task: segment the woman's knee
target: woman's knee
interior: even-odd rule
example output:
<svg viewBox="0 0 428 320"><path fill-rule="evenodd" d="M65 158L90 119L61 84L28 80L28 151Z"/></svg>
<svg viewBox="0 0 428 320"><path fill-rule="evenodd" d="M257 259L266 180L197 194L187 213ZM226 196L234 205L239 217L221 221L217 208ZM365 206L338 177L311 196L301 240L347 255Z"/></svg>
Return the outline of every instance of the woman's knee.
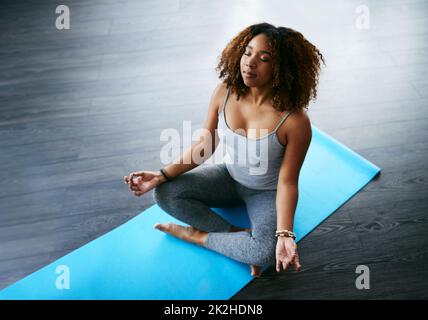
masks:
<svg viewBox="0 0 428 320"><path fill-rule="evenodd" d="M189 172L185 172L187 173L182 174L171 181L164 182L155 187L153 193L153 197L157 204L161 204L175 202L177 198L181 198L187 193L191 190L192 186L193 173Z"/></svg>
<svg viewBox="0 0 428 320"><path fill-rule="evenodd" d="M176 191L175 193L176 187L174 186L174 182L165 182L160 184L153 189L153 197L155 201L158 205L162 206L166 205L172 201L175 197Z"/></svg>

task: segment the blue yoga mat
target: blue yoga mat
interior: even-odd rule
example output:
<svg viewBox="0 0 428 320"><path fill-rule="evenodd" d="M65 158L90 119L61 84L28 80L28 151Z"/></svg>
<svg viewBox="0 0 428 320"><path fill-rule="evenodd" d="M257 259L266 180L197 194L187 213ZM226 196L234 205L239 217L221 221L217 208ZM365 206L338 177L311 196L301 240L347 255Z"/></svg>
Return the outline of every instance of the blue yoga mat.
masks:
<svg viewBox="0 0 428 320"><path fill-rule="evenodd" d="M188 299L229 299L252 279L248 266L202 247L182 241L153 228L155 222L174 222L183 224L155 205L122 225L24 278L16 283L0 291L0 299ZM380 172L379 168L312 125L313 138L300 174L299 185L299 199L296 211L294 227L298 242L304 237ZM214 211L237 226L250 227L244 206L233 208L213 208Z"/></svg>

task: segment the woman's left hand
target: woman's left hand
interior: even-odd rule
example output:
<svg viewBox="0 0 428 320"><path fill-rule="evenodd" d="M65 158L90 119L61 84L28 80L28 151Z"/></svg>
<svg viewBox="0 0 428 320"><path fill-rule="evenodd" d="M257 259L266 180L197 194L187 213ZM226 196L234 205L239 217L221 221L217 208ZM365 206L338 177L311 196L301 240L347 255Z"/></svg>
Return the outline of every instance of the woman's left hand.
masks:
<svg viewBox="0 0 428 320"><path fill-rule="evenodd" d="M282 264L282 266L285 272L289 266L293 265L296 271L299 272L301 269L299 258L297 251L297 246L293 239L289 237L278 237L276 248L276 271L279 272Z"/></svg>

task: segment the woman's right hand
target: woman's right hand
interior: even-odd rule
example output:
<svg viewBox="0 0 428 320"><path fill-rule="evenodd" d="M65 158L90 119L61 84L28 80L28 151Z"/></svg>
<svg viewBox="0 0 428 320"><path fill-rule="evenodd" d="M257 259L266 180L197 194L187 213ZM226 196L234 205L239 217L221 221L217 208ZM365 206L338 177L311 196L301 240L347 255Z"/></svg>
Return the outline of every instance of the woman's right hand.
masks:
<svg viewBox="0 0 428 320"><path fill-rule="evenodd" d="M135 196L140 196L154 188L166 180L160 171L159 172L151 171L138 171L136 172L131 172L128 176L124 176L124 181L128 186Z"/></svg>

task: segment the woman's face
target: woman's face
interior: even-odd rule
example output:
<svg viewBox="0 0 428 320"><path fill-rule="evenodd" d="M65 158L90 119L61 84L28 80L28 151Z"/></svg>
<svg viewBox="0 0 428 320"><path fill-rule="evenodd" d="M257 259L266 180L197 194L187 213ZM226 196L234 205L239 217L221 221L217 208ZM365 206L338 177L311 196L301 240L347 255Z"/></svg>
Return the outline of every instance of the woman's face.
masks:
<svg viewBox="0 0 428 320"><path fill-rule="evenodd" d="M240 63L241 75L245 84L249 87L262 86L271 82L273 74L272 55L271 47L268 38L263 34L259 34L253 38L248 44L243 55L242 55Z"/></svg>

